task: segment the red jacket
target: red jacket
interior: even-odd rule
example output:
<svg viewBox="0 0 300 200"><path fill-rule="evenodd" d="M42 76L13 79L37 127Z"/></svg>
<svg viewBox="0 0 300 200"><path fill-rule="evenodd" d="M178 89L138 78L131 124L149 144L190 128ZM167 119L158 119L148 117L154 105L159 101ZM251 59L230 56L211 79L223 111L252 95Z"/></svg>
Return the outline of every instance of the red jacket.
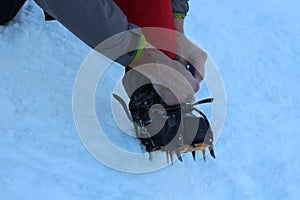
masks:
<svg viewBox="0 0 300 200"><path fill-rule="evenodd" d="M174 23L172 11L172 6L170 0L115 0L115 3L119 6L126 16L129 22L134 24L140 27L153 27L164 28L174 30L176 30ZM147 29L142 32L145 36L147 41L151 43L152 45L157 46L162 42L168 44L166 48L172 50L170 51L176 52L176 34L174 33L157 30L158 31L146 31ZM166 51L162 51L166 54L171 58L175 60L176 54Z"/></svg>

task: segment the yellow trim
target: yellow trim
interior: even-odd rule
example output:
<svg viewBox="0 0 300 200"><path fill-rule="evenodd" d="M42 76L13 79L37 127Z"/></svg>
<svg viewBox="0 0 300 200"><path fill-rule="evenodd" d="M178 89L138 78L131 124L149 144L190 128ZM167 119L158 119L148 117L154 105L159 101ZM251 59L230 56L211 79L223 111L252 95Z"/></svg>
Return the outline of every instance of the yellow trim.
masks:
<svg viewBox="0 0 300 200"><path fill-rule="evenodd" d="M136 61L140 56L146 44L146 39L144 35L142 35L141 38L140 46L139 47L134 58L131 62L130 64L133 64L135 61L136 63Z"/></svg>
<svg viewBox="0 0 300 200"><path fill-rule="evenodd" d="M173 12L173 17L176 18L184 19L185 18L185 14L176 12Z"/></svg>

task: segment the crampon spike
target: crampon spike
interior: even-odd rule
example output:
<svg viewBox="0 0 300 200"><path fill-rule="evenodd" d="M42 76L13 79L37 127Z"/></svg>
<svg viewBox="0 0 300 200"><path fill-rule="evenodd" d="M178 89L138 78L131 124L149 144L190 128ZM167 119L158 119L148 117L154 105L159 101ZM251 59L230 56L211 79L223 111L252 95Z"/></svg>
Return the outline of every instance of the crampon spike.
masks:
<svg viewBox="0 0 300 200"><path fill-rule="evenodd" d="M169 164L169 152L167 150L166 152L167 164Z"/></svg>
<svg viewBox="0 0 300 200"><path fill-rule="evenodd" d="M152 155L150 151L149 154L149 161L152 161Z"/></svg>
<svg viewBox="0 0 300 200"><path fill-rule="evenodd" d="M204 148L202 151L203 158L206 163L206 153Z"/></svg>
<svg viewBox="0 0 300 200"><path fill-rule="evenodd" d="M209 148L210 154L215 160L216 158L215 153L213 148L211 148L213 147Z"/></svg>
<svg viewBox="0 0 300 200"><path fill-rule="evenodd" d="M176 152L176 154L179 161L180 159L181 163L183 161L182 158L181 154L179 149L177 147Z"/></svg>
<svg viewBox="0 0 300 200"><path fill-rule="evenodd" d="M191 152L192 154L193 159L195 162L196 158L196 152L194 151Z"/></svg>

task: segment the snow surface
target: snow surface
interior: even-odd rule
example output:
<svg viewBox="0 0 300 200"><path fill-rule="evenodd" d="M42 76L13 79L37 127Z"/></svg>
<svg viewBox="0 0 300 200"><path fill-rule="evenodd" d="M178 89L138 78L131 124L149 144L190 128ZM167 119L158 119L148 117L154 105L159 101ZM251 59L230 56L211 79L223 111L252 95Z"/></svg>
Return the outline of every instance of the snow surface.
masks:
<svg viewBox="0 0 300 200"><path fill-rule="evenodd" d="M190 1L190 11L185 23L186 34L202 45L217 64L225 84L227 96L227 113L225 125L221 137L216 146L217 159L193 162L190 155L184 155L184 163L177 162L173 165L156 172L143 174L133 174L117 171L103 165L89 154L79 139L72 116L72 90L77 71L90 49L57 22L44 22L41 10L30 0L25 5L15 19L7 26L0 26L0 57L1 61L0 90L0 105L1 109L0 122L0 199L162 199L300 199L300 156L297 156L300 138L298 122L300 118L300 93L298 81L300 76L300 26L299 1L293 0L281 1L277 0L253 1L214 0ZM123 148L129 148L137 143L131 139L125 144L122 136L118 137L118 131L114 131L111 139ZM122 68L115 68L116 72L107 73L106 83L114 85L117 78L122 76ZM109 98L105 91L97 98ZM108 127L114 124L108 119L104 122ZM102 116L101 111L106 112L99 107L97 113Z"/></svg>

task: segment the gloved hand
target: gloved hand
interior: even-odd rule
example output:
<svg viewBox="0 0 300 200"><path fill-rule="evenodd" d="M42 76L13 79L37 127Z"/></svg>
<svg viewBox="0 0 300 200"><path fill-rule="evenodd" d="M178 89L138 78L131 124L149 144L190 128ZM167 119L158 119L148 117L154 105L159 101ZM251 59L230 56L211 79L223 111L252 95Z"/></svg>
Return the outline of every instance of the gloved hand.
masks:
<svg viewBox="0 0 300 200"><path fill-rule="evenodd" d="M189 100L194 98L194 94L199 90L199 82L186 68L186 67L179 62L171 59L164 54L160 51L147 43L141 54L137 60L129 66L134 69L132 70L137 70L150 80L153 83L159 83L154 85L154 87L157 92L168 105L174 105L185 102ZM133 76L129 78L123 79L123 83L127 91L134 86L131 84L136 84L136 82L139 78ZM149 66L139 67L137 66L147 65ZM182 42L183 46L187 43Z"/></svg>
<svg viewBox="0 0 300 200"><path fill-rule="evenodd" d="M205 69L205 63L207 59L207 55L205 52L190 41L189 41L185 35L177 31L176 42L177 60L181 63L186 66L189 62L193 66L196 68L194 76L198 84L204 79Z"/></svg>
<svg viewBox="0 0 300 200"><path fill-rule="evenodd" d="M184 34L184 18L182 18L174 17L174 21L175 27L178 32L176 41L177 55L176 59L181 63L186 66L189 62L190 63L197 69L195 73L196 80L200 82L199 83L203 80L204 76L204 65L207 59L207 54L202 50L188 40ZM178 56L181 55L183 56Z"/></svg>

